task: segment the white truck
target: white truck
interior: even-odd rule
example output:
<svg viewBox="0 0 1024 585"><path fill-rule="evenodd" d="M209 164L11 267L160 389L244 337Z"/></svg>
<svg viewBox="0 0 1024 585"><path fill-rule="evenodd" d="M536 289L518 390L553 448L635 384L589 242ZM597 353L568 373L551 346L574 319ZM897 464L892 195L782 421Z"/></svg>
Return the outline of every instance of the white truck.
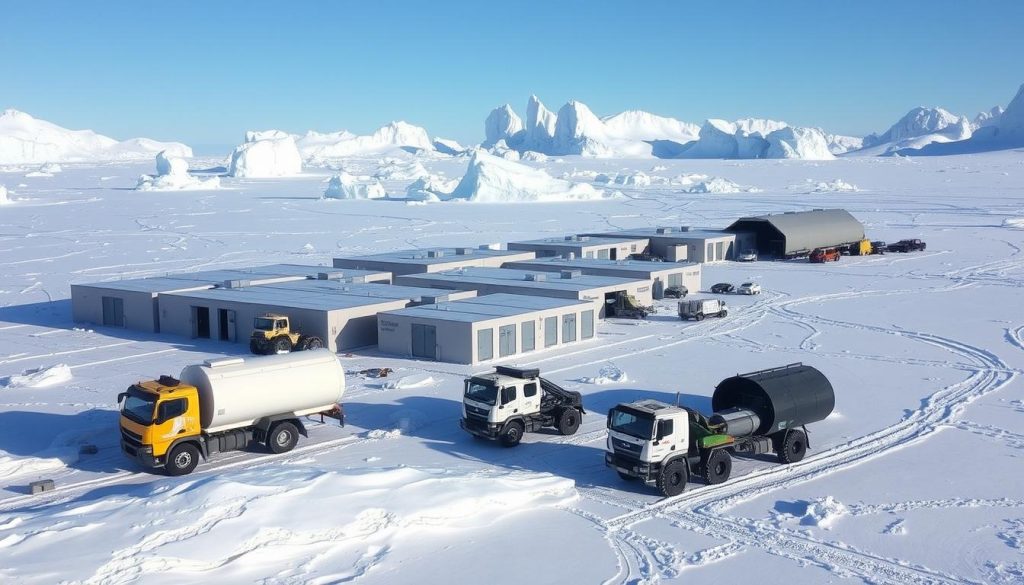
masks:
<svg viewBox="0 0 1024 585"><path fill-rule="evenodd" d="M497 440L506 447L518 446L525 432L537 431L546 427L553 428L563 435L572 435L578 430L584 410L580 393L566 390L541 376L539 369L497 366L494 373L475 375L465 380L463 410L460 426L475 437Z"/></svg>
<svg viewBox="0 0 1024 585"><path fill-rule="evenodd" d="M725 302L718 299L694 299L690 300L682 300L678 302L678 313L681 319L685 320L694 319L701 322L705 317L710 316L725 317L728 313L728 308Z"/></svg>
<svg viewBox="0 0 1024 585"><path fill-rule="evenodd" d="M255 444L263 445L272 453L285 453L295 446L299 435L308 436L300 417L315 414L326 414L343 420L339 403L345 391L345 373L337 357L329 350L321 349L273 356L217 359L185 367L178 378L166 375L154 380L138 382L119 395L121 443L122 451L146 467L163 469L170 475L185 475L194 470L201 456L207 460L212 453L243 449Z"/></svg>

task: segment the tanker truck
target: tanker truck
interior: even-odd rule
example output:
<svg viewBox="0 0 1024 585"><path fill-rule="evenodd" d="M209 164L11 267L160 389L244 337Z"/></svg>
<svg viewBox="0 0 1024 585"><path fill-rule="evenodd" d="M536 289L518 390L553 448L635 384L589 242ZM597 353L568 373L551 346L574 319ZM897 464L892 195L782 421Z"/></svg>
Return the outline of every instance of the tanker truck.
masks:
<svg viewBox="0 0 1024 585"><path fill-rule="evenodd" d="M184 367L178 378L165 375L155 380L137 382L119 395L121 448L126 455L148 468L163 468L168 475L177 476L193 472L201 457L207 461L213 453L244 449L257 444L276 454L289 451L296 445L299 435L308 436L300 417L321 413L340 417L340 401L345 390L345 372L336 356L327 349L259 357L215 359Z"/></svg>
<svg viewBox="0 0 1024 585"><path fill-rule="evenodd" d="M725 379L716 387L712 397L713 415L707 417L695 410L648 399L615 406L608 412L605 463L626 480L639 480L658 489L664 496L674 496L683 492L691 475L698 475L710 486L727 481L731 473L733 455L753 455L775 453L782 464L794 463L803 459L810 444L805 425L825 419L833 411L835 400L833 388L825 376L813 367L796 363L782 367L741 374Z"/></svg>

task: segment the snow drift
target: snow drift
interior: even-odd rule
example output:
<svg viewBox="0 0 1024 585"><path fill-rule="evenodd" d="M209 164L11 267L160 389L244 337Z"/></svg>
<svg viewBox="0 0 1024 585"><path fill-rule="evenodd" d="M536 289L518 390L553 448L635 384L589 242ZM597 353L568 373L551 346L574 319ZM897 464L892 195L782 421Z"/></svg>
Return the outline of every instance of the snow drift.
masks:
<svg viewBox="0 0 1024 585"><path fill-rule="evenodd" d="M71 369L65 364L58 364L52 366L35 368L23 371L20 375L14 375L0 379L0 387L8 389L25 388L44 388L65 383L72 379Z"/></svg>
<svg viewBox="0 0 1024 585"><path fill-rule="evenodd" d="M51 162L87 162L147 159L162 151L166 151L177 157L193 157L192 150L186 145L175 142L160 142L145 138L136 138L120 142L112 138L98 134L91 130L70 130L13 109L9 109L0 113L0 164L39 164Z"/></svg>
<svg viewBox="0 0 1024 585"><path fill-rule="evenodd" d="M523 202L532 201L545 202L601 199L604 195L602 191L587 184L577 183L554 178L544 171L506 160L478 150L471 159L465 174L450 196L456 198L479 202Z"/></svg>
<svg viewBox="0 0 1024 585"><path fill-rule="evenodd" d="M316 160L335 159L349 156L381 152L398 149L420 151L434 151L434 146L425 129L402 121L396 121L381 127L369 136L361 136L345 131L330 133L309 132L297 139L296 143L303 158L307 160Z"/></svg>
<svg viewBox="0 0 1024 585"><path fill-rule="evenodd" d="M343 172L331 178L322 198L331 199L378 199L386 197L386 191L379 181L375 179L362 180L348 173Z"/></svg>
<svg viewBox="0 0 1024 585"><path fill-rule="evenodd" d="M0 205L4 205L10 203L11 203L8 190L4 185L0 184Z"/></svg>
<svg viewBox="0 0 1024 585"><path fill-rule="evenodd" d="M271 178L295 175L302 172L302 160L294 138L285 132L274 130L260 132L247 131L245 142L234 149L231 155L228 171L229 176L251 178Z"/></svg>
<svg viewBox="0 0 1024 585"><path fill-rule="evenodd" d="M156 175L143 175L139 180L135 189L142 191L169 191L192 190L211 190L220 188L220 178L215 176L205 179L193 176L189 172L189 164L185 159L172 156L168 156L166 152L160 152L156 157Z"/></svg>

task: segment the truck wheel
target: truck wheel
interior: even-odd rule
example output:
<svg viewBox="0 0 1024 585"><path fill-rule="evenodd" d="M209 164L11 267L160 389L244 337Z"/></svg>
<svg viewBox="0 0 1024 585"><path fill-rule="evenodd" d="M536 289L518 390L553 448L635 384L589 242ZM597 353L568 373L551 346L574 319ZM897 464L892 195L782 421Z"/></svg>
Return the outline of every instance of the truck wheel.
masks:
<svg viewBox="0 0 1024 585"><path fill-rule="evenodd" d="M730 454L724 449L720 448L713 450L704 457L701 462L701 475L709 485L716 485L724 482L728 480L731 474L731 469L732 463Z"/></svg>
<svg viewBox="0 0 1024 585"><path fill-rule="evenodd" d="M274 340L273 344L273 348L275 353L287 353L291 351L292 347L291 340L286 336L280 336Z"/></svg>
<svg viewBox="0 0 1024 585"><path fill-rule="evenodd" d="M278 423L272 427L266 441L267 448L271 453L278 454L287 452L293 449L297 443L298 439L298 430L294 424L286 421Z"/></svg>
<svg viewBox="0 0 1024 585"><path fill-rule="evenodd" d="M695 319L698 321L702 321L704 318L704 314L702 313L698 313L697 315L696 313Z"/></svg>
<svg viewBox="0 0 1024 585"><path fill-rule="evenodd" d="M177 446L172 450L165 464L165 470L168 475L173 476L179 476L186 475L192 472L198 464L199 458L199 450L191 443L185 443Z"/></svg>
<svg viewBox="0 0 1024 585"><path fill-rule="evenodd" d="M260 345L257 340L254 339L250 341L249 347L252 354L257 354L257 355L262 353Z"/></svg>
<svg viewBox="0 0 1024 585"><path fill-rule="evenodd" d="M786 464L798 462L804 458L807 447L806 436L803 431L797 430L789 430L785 435L781 442L781 449L778 450L778 456L781 462Z"/></svg>
<svg viewBox="0 0 1024 585"><path fill-rule="evenodd" d="M728 315L728 311L727 310L723 310L721 311L720 311L718 316L721 318L723 318L727 316Z"/></svg>
<svg viewBox="0 0 1024 585"><path fill-rule="evenodd" d="M576 433L581 423L579 412L573 407L563 409L558 418L557 425L558 431L563 435L572 435Z"/></svg>
<svg viewBox="0 0 1024 585"><path fill-rule="evenodd" d="M677 459L664 465L661 470L657 478L657 486L661 493L667 497L671 497L681 494L685 489L689 474L687 467L684 461Z"/></svg>
<svg viewBox="0 0 1024 585"><path fill-rule="evenodd" d="M313 350L320 349L324 347L323 341L319 338L315 336L311 336L305 339L305 350Z"/></svg>
<svg viewBox="0 0 1024 585"><path fill-rule="evenodd" d="M507 423L499 438L502 445L506 447L513 447L519 444L523 436L524 430L523 424L517 421Z"/></svg>

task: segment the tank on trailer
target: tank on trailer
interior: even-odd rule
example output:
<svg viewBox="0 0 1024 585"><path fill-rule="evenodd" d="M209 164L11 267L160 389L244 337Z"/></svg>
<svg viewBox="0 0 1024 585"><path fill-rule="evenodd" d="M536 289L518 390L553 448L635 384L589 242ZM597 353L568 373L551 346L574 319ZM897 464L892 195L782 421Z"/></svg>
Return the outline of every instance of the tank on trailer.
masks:
<svg viewBox="0 0 1024 585"><path fill-rule="evenodd" d="M712 397L712 408L715 413L709 421L713 424L726 423L730 430L747 431L738 435L770 435L779 431L798 427L825 419L832 413L835 403L835 395L831 383L818 369L798 363L786 366L737 375L723 380L716 388Z"/></svg>
<svg viewBox="0 0 1024 585"><path fill-rule="evenodd" d="M298 416L330 410L342 399L345 389L345 373L337 357L328 349L267 356L210 360L200 364L186 366L181 373L180 380L197 388L200 404L201 426L205 432L216 432L250 425L269 413L293 413Z"/></svg>

